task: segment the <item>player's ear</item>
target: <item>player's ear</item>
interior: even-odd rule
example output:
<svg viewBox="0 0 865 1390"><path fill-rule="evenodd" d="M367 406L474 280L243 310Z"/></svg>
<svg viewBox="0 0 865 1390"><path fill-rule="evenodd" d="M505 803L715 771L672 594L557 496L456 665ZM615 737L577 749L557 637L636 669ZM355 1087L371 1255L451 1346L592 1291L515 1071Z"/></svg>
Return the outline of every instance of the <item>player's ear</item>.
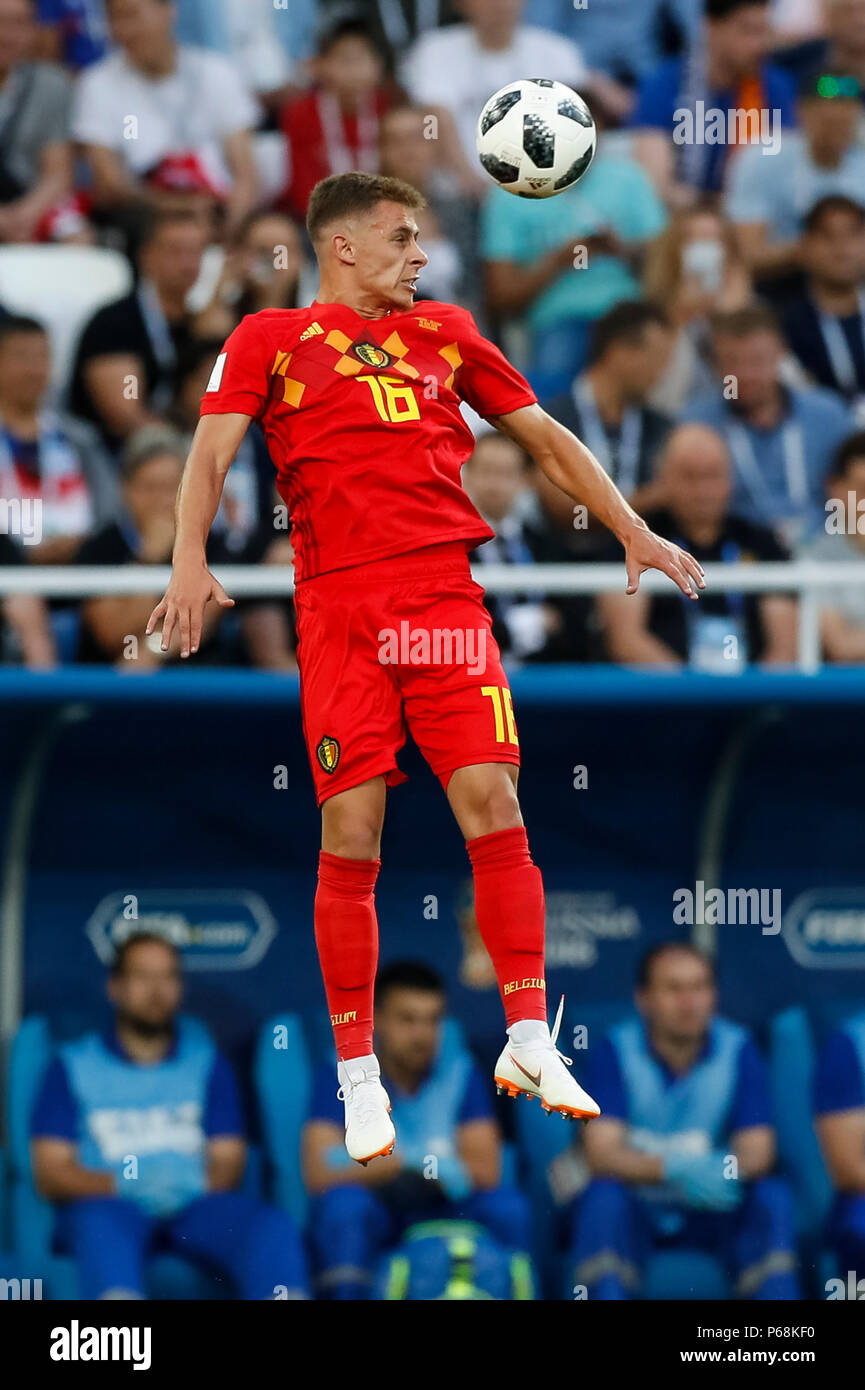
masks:
<svg viewBox="0 0 865 1390"><path fill-rule="evenodd" d="M355 264L355 249L351 241L343 233L336 233L332 239L332 246L337 259L346 264Z"/></svg>

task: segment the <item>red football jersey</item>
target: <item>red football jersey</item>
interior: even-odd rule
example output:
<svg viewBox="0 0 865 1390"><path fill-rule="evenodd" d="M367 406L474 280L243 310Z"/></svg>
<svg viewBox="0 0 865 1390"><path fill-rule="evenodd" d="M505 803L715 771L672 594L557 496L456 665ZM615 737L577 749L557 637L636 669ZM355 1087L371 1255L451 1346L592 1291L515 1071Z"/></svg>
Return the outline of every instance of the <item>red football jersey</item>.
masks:
<svg viewBox="0 0 865 1390"><path fill-rule="evenodd" d="M464 399L483 417L506 415L537 400L528 383L481 334L467 310L425 300L412 308L371 321L345 305L316 303L305 309L265 311L245 317L224 344L202 401L201 414L244 413L260 422L277 472L279 491L290 511L297 580L442 543L464 540L469 547L493 536L461 485L461 467L474 448L474 437L458 409Z"/></svg>

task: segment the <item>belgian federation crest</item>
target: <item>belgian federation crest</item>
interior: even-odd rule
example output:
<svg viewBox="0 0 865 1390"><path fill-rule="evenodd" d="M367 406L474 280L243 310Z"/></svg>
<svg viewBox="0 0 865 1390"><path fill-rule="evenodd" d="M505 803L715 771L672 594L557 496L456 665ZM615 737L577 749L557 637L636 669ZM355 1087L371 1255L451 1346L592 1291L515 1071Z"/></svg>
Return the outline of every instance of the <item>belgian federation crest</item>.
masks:
<svg viewBox="0 0 865 1390"><path fill-rule="evenodd" d="M332 774L336 771L340 756L340 746L337 740L329 736L324 736L316 748L316 755L320 765L325 773Z"/></svg>
<svg viewBox="0 0 865 1390"><path fill-rule="evenodd" d="M365 365L379 369L389 367L394 359L383 349L375 343L367 342L353 344L353 352Z"/></svg>

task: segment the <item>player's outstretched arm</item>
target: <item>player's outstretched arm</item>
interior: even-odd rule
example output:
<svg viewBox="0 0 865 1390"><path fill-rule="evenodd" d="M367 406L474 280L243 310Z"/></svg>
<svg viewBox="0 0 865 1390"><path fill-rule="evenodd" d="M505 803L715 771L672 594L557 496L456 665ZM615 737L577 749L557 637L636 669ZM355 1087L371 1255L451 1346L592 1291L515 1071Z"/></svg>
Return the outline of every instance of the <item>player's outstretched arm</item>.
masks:
<svg viewBox="0 0 865 1390"><path fill-rule="evenodd" d="M175 628L180 632L181 657L186 658L198 650L206 605L212 598L222 608L232 607L234 603L208 569L205 550L208 535L219 505L226 475L250 423L250 417L242 414L215 414L201 417L195 433L178 494L176 513L177 520L172 577L164 596L151 615L145 632L149 636L162 619L162 649L167 650Z"/></svg>
<svg viewBox="0 0 865 1390"><path fill-rule="evenodd" d="M705 587L704 573L698 562L686 551L654 534L630 506L590 450L569 431L551 417L538 405L531 405L491 420L494 426L520 444L559 488L584 505L617 536L624 547L628 582L626 593L637 593L641 573L656 568L667 574L688 598L697 599L697 590Z"/></svg>

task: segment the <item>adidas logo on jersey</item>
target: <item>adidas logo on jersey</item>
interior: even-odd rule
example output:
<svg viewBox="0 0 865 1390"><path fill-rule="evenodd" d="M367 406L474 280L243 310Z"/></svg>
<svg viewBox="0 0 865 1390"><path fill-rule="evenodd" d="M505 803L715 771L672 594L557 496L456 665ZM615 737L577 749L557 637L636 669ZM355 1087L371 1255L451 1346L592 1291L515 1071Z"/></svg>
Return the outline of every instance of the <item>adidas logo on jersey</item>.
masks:
<svg viewBox="0 0 865 1390"><path fill-rule="evenodd" d="M302 342L313 336L323 334L324 330L319 323L316 321L307 327L301 335L299 341Z"/></svg>

